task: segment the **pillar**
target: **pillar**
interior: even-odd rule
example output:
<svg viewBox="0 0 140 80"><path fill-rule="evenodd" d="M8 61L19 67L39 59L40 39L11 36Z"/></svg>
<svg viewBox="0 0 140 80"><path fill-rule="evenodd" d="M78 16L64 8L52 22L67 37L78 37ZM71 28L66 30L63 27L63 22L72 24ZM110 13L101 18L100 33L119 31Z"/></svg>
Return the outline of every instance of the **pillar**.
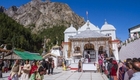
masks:
<svg viewBox="0 0 140 80"><path fill-rule="evenodd" d="M55 64L56 67L55 68L59 67L58 66L58 56L56 56L56 66Z"/></svg>
<svg viewBox="0 0 140 80"><path fill-rule="evenodd" d="M109 51L109 47L107 45L106 48L106 52L108 57L110 57Z"/></svg>
<svg viewBox="0 0 140 80"><path fill-rule="evenodd" d="M96 54L96 63L98 63L98 49L95 50Z"/></svg>

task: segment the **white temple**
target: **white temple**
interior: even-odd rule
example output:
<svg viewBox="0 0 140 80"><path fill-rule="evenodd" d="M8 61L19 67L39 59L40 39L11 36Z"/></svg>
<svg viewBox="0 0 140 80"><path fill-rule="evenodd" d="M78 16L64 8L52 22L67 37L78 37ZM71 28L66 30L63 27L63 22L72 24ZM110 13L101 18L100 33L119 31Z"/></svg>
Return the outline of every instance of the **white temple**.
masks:
<svg viewBox="0 0 140 80"><path fill-rule="evenodd" d="M56 68L62 64L62 55L63 55L61 50L60 47L61 46L56 45L52 47L51 52L46 54L46 55L43 56L43 58L48 60L49 59L54 60L54 62L55 68Z"/></svg>
<svg viewBox="0 0 140 80"><path fill-rule="evenodd" d="M85 55L89 50L92 62L97 62L98 64L98 56L101 52L104 53L108 53L106 54L110 57L112 53L117 61L118 59L119 61L118 50L118 40L116 38L116 28L112 25L107 23L107 21L105 21L105 22L101 28L101 29L93 24L88 20L87 21L87 22L77 30L76 30L72 24L71 25L71 26L67 28L64 32L64 36L63 49L63 54L64 58L70 62L71 63L77 63L78 60L76 59L80 59L85 58Z"/></svg>

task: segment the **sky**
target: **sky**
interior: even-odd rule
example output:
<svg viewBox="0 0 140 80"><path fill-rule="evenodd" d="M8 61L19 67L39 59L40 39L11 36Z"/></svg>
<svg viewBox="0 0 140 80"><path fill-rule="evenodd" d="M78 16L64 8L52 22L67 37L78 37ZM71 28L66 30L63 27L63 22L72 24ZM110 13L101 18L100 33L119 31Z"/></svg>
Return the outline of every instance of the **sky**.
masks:
<svg viewBox="0 0 140 80"><path fill-rule="evenodd" d="M51 2L60 2L68 4L73 11L77 14L85 19L85 21L87 20L86 13L87 10L88 12L88 17L89 21L100 28L101 28L105 21L105 18L108 23L113 25L116 29L116 33L118 38L123 41L129 38L129 33L128 29L139 24L140 24L140 0L51 0ZM10 7L14 5L15 6L20 7L22 5L27 3L31 1L32 0L0 0L0 6L3 6L8 9Z"/></svg>

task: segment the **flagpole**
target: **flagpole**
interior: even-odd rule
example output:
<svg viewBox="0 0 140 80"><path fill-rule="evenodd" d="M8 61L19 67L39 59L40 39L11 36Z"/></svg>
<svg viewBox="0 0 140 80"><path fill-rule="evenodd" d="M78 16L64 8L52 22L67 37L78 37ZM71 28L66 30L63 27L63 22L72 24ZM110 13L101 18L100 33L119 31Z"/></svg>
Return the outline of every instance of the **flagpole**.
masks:
<svg viewBox="0 0 140 80"><path fill-rule="evenodd" d="M87 21L88 19L88 11L86 11Z"/></svg>

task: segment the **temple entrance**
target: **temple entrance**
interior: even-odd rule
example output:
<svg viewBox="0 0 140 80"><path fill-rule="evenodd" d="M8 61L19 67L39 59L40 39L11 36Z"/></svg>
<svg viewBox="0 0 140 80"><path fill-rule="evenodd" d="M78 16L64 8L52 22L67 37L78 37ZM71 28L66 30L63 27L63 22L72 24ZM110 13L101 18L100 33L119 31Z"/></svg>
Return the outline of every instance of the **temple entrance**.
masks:
<svg viewBox="0 0 140 80"><path fill-rule="evenodd" d="M100 46L98 52L98 57L101 58L102 57L107 58L108 56L106 52L106 51L103 46Z"/></svg>
<svg viewBox="0 0 140 80"><path fill-rule="evenodd" d="M90 43L85 44L83 54L84 59L88 59L88 62L95 62L96 60L96 55L94 47L94 45L89 42Z"/></svg>

